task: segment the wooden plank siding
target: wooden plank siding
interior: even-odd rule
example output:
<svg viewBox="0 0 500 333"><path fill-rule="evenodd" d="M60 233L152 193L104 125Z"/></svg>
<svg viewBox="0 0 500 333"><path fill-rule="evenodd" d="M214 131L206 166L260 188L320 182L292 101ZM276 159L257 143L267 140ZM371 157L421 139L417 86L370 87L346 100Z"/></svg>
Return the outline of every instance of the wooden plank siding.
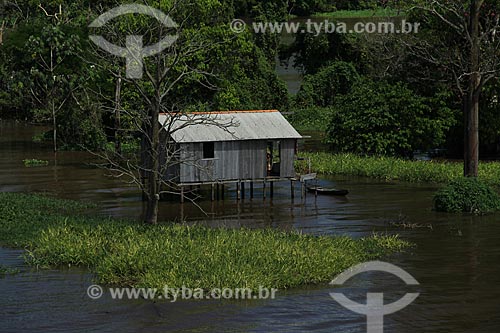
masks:
<svg viewBox="0 0 500 333"><path fill-rule="evenodd" d="M280 170L280 177L287 178L291 178L296 176L294 164L295 160L296 140L292 139L287 139L285 140L281 140L281 148L280 157L281 161Z"/></svg>
<svg viewBox="0 0 500 333"><path fill-rule="evenodd" d="M185 184L187 183L244 180L263 179L267 177L267 140L250 140L246 141L236 141L214 142L215 153L213 159L203 159L203 143L184 143L180 145L181 149L180 157L182 162L180 169L180 182ZM295 177L294 163L295 155L295 139L289 140L281 140L281 172L280 177L287 178Z"/></svg>

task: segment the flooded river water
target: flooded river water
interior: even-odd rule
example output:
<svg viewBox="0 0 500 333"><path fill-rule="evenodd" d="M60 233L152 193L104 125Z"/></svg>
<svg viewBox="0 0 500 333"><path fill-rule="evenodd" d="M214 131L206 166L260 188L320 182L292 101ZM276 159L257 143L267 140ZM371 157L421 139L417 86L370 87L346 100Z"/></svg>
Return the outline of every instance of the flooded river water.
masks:
<svg viewBox="0 0 500 333"><path fill-rule="evenodd" d="M385 317L385 332L500 332L500 217L492 215L483 217L440 214L432 211L432 196L437 186L374 181L370 179L335 177L321 179L324 185L336 184L351 191L347 198L323 197L291 200L289 184L277 187L274 200L263 200L258 191L255 199L236 202L234 192L230 188L224 202L213 203L207 200L200 202L207 215L188 204L184 205L184 215L188 220L215 226L271 227L320 235L345 235L361 237L377 233L400 234L402 238L416 244L409 252L385 259L409 271L420 283L419 288L405 286L401 280L381 273L364 273L336 290L359 302L366 301L366 292L385 292L387 303L398 299L407 292L417 291L422 294L413 304L397 313ZM366 332L366 318L343 308L328 295L334 290L328 285L313 286L279 292L275 300L243 301L179 301L174 303L139 300L115 301L108 297L95 301L86 296L87 287L92 284L92 276L86 271L78 269L52 270L37 270L24 264L21 250L0 249L0 264L19 268L22 273L0 279L0 332L136 332L140 331L157 332ZM31 142L31 137L44 129L28 125L0 122L0 191L25 192L43 192L51 196L96 202L101 205L99 214L120 217L138 218L141 211L140 196L136 190L106 176L104 172L91 166L92 156L78 152L61 152L54 156L50 149ZM162 202L161 220L179 219L180 205L176 202ZM22 160L32 158L48 160L48 167L25 168Z"/></svg>

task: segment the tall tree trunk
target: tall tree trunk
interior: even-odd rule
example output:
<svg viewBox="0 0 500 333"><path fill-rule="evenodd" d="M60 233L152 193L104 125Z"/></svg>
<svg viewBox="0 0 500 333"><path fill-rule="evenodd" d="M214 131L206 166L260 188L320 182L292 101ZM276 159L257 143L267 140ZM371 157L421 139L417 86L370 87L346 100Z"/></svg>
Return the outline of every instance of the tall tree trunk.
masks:
<svg viewBox="0 0 500 333"><path fill-rule="evenodd" d="M149 224L157 224L158 220L159 193L160 191L159 185L160 155L159 149L160 143L160 126L159 119L160 103L159 91L157 94L155 101L155 105L150 108L150 121L149 128L150 126L149 150L147 153L149 156L151 168L148 170L147 189L147 201L145 217L145 222Z"/></svg>
<svg viewBox="0 0 500 333"><path fill-rule="evenodd" d="M464 160L464 176L469 177L478 177L479 153L479 132L478 128L479 118L479 110L480 84L481 80L480 73L480 52L479 29L479 17L480 11L483 1L478 0L471 3L470 14L470 24L469 28L470 32L471 44L470 56L471 70L467 95L464 105L465 135Z"/></svg>

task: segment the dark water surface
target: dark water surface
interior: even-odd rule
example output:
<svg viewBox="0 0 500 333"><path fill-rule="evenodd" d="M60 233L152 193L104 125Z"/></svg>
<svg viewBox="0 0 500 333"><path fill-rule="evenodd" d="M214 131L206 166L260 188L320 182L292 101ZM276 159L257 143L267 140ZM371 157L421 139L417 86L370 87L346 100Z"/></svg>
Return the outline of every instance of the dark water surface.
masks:
<svg viewBox="0 0 500 333"><path fill-rule="evenodd" d="M477 217L440 214L431 211L432 197L436 186L380 182L367 179L337 177L321 180L324 185L336 184L352 191L346 199L309 196L304 204L299 197L292 203L289 185L283 183L277 190L274 200L263 200L258 190L255 199L236 203L233 191L229 191L225 202L215 203L204 201L200 203L208 216L188 204L182 209L188 220L215 226L273 227L288 230L295 229L318 235L347 235L358 237L379 233L399 233L403 239L413 242L417 246L409 252L386 259L411 273L422 284L417 288L406 287L401 281L386 274L366 272L336 290L359 302L366 300L366 291L386 293L386 303L396 300L407 292L417 291L421 293L417 301L402 311L385 317L385 332L500 332L500 216ZM139 331L158 332L366 332L366 319L343 308L329 297L332 290L327 284L279 292L276 300L244 301L179 301L175 303L144 301L114 301L108 296L94 302L86 296L86 288L92 284L92 275L80 269L52 270L36 270L24 265L21 250L0 249L0 264L20 268L21 274L0 278L0 332L135 332ZM90 200L102 204L101 215L137 218L141 209L140 197L135 190L105 176L103 172L90 166L93 158L84 153L62 152L55 158L49 147L43 148L31 142L31 137L44 129L25 125L0 122L0 191L25 192L43 192L63 198ZM180 205L175 202L162 203L161 216L163 220L179 218ZM49 160L49 167L25 168L21 160L34 158ZM403 224L414 224L412 228L404 228Z"/></svg>

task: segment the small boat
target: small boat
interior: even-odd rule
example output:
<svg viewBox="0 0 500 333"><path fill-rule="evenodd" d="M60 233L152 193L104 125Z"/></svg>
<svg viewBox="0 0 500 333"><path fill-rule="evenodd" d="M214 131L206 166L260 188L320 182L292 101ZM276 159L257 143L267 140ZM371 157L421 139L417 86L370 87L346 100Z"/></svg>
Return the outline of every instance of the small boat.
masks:
<svg viewBox="0 0 500 333"><path fill-rule="evenodd" d="M325 195L340 196L346 196L349 192L349 191L344 189L326 188L318 186L308 186L307 189L309 192L321 194Z"/></svg>

